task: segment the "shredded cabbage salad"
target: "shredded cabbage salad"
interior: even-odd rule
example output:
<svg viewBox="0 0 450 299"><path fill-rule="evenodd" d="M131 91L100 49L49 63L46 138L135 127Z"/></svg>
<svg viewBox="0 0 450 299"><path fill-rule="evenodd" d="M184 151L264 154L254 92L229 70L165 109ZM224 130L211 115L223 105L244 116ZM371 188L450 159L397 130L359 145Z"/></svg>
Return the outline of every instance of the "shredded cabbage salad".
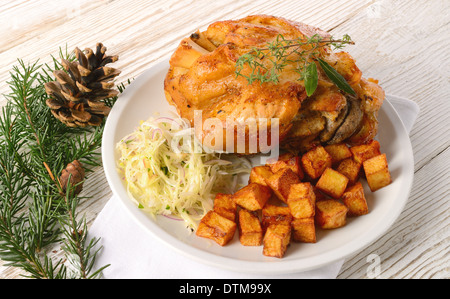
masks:
<svg viewBox="0 0 450 299"><path fill-rule="evenodd" d="M213 206L213 199L218 192L233 193L238 186L238 175L242 173L250 173L251 165L247 159L215 153L209 153L201 148L201 144L195 138L193 128L185 121L179 118L157 117L145 121L141 121L140 126L132 133L122 139L116 146L119 153L119 158L117 162L118 171L123 177L129 196L139 208L154 216L161 215L184 221L189 228L196 229L199 221Z"/></svg>

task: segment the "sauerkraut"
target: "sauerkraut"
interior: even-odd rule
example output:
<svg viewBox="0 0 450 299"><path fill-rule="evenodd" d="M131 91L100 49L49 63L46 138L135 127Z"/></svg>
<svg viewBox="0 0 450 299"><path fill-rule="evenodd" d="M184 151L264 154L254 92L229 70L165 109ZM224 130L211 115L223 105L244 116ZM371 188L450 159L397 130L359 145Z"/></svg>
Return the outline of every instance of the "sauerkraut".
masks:
<svg viewBox="0 0 450 299"><path fill-rule="evenodd" d="M124 181L129 196L139 208L154 216L163 215L185 221L187 228L196 229L198 222L213 206L213 199L218 192L227 193L234 193L238 185L238 176L251 171L251 164L247 159L216 153L205 152L202 148L200 143L195 139L193 130L188 123L179 118L153 117L145 121L141 121L140 126L132 133L122 139L117 145L119 157L117 163L118 170Z"/></svg>

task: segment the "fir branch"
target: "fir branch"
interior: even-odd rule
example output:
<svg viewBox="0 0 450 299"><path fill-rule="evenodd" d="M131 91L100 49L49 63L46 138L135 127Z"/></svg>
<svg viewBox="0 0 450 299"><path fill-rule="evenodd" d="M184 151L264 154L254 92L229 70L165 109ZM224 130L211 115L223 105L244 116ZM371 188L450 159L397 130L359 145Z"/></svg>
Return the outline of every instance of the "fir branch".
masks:
<svg viewBox="0 0 450 299"><path fill-rule="evenodd" d="M58 177L67 164L77 159L86 165L88 173L101 164L99 151L104 125L93 128L70 128L55 119L45 103L47 97L44 86L46 82L53 81L52 74L53 70L63 68L58 60L53 57L53 65L41 65L37 62L27 65L20 59L18 66L14 66L8 83L12 91L7 97L7 104L3 107L0 121L0 257L9 266L19 267L26 272L26 276L34 278L97 278L105 266L91 274L97 253L101 248L93 250L99 239L94 238L87 243L87 228L86 219L78 215L79 200L87 200L74 192L75 186L68 185L64 193ZM61 241L65 244L62 248L66 254L65 258L55 258L47 249ZM60 58L73 60L75 55L60 50ZM107 105L112 106L117 98L107 99ZM122 92L124 84L118 88ZM67 259L70 263L71 267L66 264Z"/></svg>

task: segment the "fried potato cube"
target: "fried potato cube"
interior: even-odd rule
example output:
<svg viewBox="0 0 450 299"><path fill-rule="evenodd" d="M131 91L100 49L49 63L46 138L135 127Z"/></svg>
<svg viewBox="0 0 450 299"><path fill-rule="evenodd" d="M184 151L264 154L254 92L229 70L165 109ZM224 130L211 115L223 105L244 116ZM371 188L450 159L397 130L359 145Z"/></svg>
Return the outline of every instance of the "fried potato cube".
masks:
<svg viewBox="0 0 450 299"><path fill-rule="evenodd" d="M210 239L214 241L221 246L225 246L233 237L237 226L236 223L222 216L215 211L211 210L202 218L197 229L196 234L197 236L206 238Z"/></svg>
<svg viewBox="0 0 450 299"><path fill-rule="evenodd" d="M380 144L377 140L373 140L369 142L370 143L350 147L350 151L352 152L354 160L359 163L363 163L366 160L373 157L381 154L380 149Z"/></svg>
<svg viewBox="0 0 450 299"><path fill-rule="evenodd" d="M386 154L381 154L367 160L363 163L364 172L369 186L372 192L377 190L388 185L392 182L391 175L389 170L387 161Z"/></svg>
<svg viewBox="0 0 450 299"><path fill-rule="evenodd" d="M236 222L237 206L233 198L233 195L229 194L218 193L214 199L214 203L213 210L222 216L230 220Z"/></svg>
<svg viewBox="0 0 450 299"><path fill-rule="evenodd" d="M340 198L344 192L348 184L349 179L344 175L337 171L331 168L327 168L323 173L319 179L316 184L316 188L317 188L326 194L336 199Z"/></svg>
<svg viewBox="0 0 450 299"><path fill-rule="evenodd" d="M306 218L314 216L315 212L315 203L316 199L313 187L309 182L305 182L291 185L289 194L287 198L287 203L291 213L294 218Z"/></svg>
<svg viewBox="0 0 450 299"><path fill-rule="evenodd" d="M316 203L315 223L321 228L326 229L332 229L341 227L346 224L346 220L348 209L345 205L336 200L332 199L320 201Z"/></svg>
<svg viewBox="0 0 450 299"><path fill-rule="evenodd" d="M271 176L267 181L268 186L270 187L278 198L285 203L287 203L287 198L289 193L290 187L293 184L301 182L299 178L290 168L282 168Z"/></svg>
<svg viewBox="0 0 450 299"><path fill-rule="evenodd" d="M328 199L328 197L321 191L315 186L313 186L313 190L315 194L315 200L316 198L315 202L322 200Z"/></svg>
<svg viewBox="0 0 450 299"><path fill-rule="evenodd" d="M346 176L349 180L349 185L352 185L356 183L360 177L361 163L356 162L355 160L351 158L347 158L347 159L342 160L336 168L336 170Z"/></svg>
<svg viewBox="0 0 450 299"><path fill-rule="evenodd" d="M288 206L278 206L270 204L266 204L262 210L262 225L264 230L265 230L272 224L281 224L290 225L292 220L292 215Z"/></svg>
<svg viewBox="0 0 450 299"><path fill-rule="evenodd" d="M245 246L258 246L262 244L263 236L263 232L262 228L261 223L257 215L255 215L255 212L251 212L245 209L240 209L238 215L239 213L239 223L238 227L239 229L239 239L241 244Z"/></svg>
<svg viewBox="0 0 450 299"><path fill-rule="evenodd" d="M306 243L316 243L316 233L314 217L310 217L306 218L295 218L292 222L292 237L294 241L296 241Z"/></svg>
<svg viewBox="0 0 450 299"><path fill-rule="evenodd" d="M270 161L270 159L266 165L270 167L271 171L274 173L284 168L290 168L294 173L298 175L300 180L303 179L304 175L302 168L301 169L300 157L296 156L291 153L286 153L282 155L275 161Z"/></svg>
<svg viewBox="0 0 450 299"><path fill-rule="evenodd" d="M266 203L272 195L272 191L269 187L259 184L255 183L251 183L237 191L233 196L233 198L236 204L248 210L253 211L259 210L263 208Z"/></svg>
<svg viewBox="0 0 450 299"><path fill-rule="evenodd" d="M277 161L281 161L290 160L288 159L292 158L296 156L294 154L290 152L287 152L282 154L277 157L275 157L271 158L266 161L266 166L270 166L272 164L276 163Z"/></svg>
<svg viewBox="0 0 450 299"><path fill-rule="evenodd" d="M334 144L328 145L324 147L325 149L330 155L332 159L332 165L336 165L341 161L345 159L350 158L352 157L352 153L349 148L345 143L337 143L339 144Z"/></svg>
<svg viewBox="0 0 450 299"><path fill-rule="evenodd" d="M273 224L268 227L264 236L263 243L263 255L273 257L281 258L284 256L291 239L291 226L283 224Z"/></svg>
<svg viewBox="0 0 450 299"><path fill-rule="evenodd" d="M262 185L267 186L266 180L273 174L269 166L257 166L252 168L249 179L249 183L257 183Z"/></svg>
<svg viewBox="0 0 450 299"><path fill-rule="evenodd" d="M342 201L348 209L348 216L359 216L363 215L368 214L368 207L364 192L364 189L361 183L362 182L358 182L353 185L348 187L344 193L342 197Z"/></svg>
<svg viewBox="0 0 450 299"><path fill-rule="evenodd" d="M323 146L317 146L309 151L302 155L301 159L301 163L304 171L310 178L315 179L319 178L325 170L327 168L332 166L332 158L330 154L325 150Z"/></svg>

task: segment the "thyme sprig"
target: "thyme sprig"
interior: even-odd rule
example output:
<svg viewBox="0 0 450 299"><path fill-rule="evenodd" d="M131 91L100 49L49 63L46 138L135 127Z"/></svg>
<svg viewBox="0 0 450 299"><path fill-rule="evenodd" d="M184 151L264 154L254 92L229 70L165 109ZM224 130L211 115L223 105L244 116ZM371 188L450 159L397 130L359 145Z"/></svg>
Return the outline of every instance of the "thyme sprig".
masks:
<svg viewBox="0 0 450 299"><path fill-rule="evenodd" d="M92 271L97 253L101 248L97 248L98 238L87 239L87 225L85 217L78 214L80 202L88 199L74 192L75 186L69 184L65 193L61 193L61 187L57 178L69 162L79 160L89 173L101 165L99 149L104 126L83 128L70 128L54 118L45 103L47 96L44 87L44 83L55 80L51 75L53 70L63 69L58 60L53 57L53 64L25 64L21 59L11 72L11 79L8 83L12 92L6 96L7 102L1 111L0 120L0 259L6 262L5 266L21 267L26 277L51 279L60 278L95 278L100 276L102 271L107 265ZM62 242L65 256L58 259L50 249ZM75 58L73 54L60 50L60 58L71 60ZM112 106L117 98L108 99L107 105Z"/></svg>
<svg viewBox="0 0 450 299"><path fill-rule="evenodd" d="M249 84L258 81L262 84L268 82L279 84L280 74L288 66L294 66L294 70L299 74L298 80L304 81L305 88L307 96L311 96L317 88L318 80L317 62L329 79L334 83L342 90L349 93L355 93L351 87L340 74L325 61L320 58L320 49L326 47L330 47L333 49L341 49L348 44L354 44L349 35L344 35L341 39L325 38L317 34L308 38L286 39L280 34L271 42L261 48L253 48L248 52L239 57L236 63L236 69L235 74L246 78ZM250 71L245 70L247 65L250 69Z"/></svg>

